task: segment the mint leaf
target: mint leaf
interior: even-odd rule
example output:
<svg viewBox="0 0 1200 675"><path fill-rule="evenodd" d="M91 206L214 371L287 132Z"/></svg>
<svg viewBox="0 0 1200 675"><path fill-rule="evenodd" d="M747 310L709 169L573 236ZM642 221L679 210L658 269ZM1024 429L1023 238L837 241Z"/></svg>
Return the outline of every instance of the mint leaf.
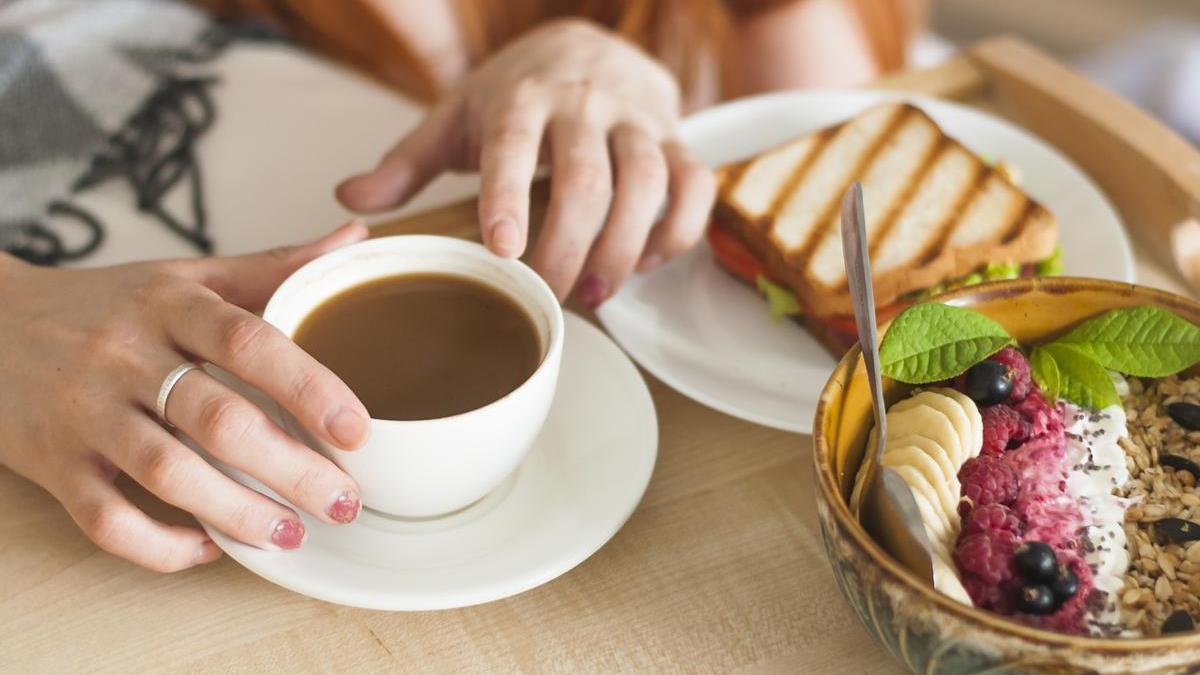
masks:
<svg viewBox="0 0 1200 675"><path fill-rule="evenodd" d="M1112 310L1081 324L1055 342L1068 345L1090 356L1102 366L1129 375L1144 377L1161 377L1178 373L1200 361L1200 328L1170 311L1154 306L1141 306Z"/></svg>
<svg viewBox="0 0 1200 675"><path fill-rule="evenodd" d="M784 316L802 314L798 300L793 292L771 281L764 275L759 274L756 278L756 285L758 289L766 298L769 312L773 321L778 323Z"/></svg>
<svg viewBox="0 0 1200 675"><path fill-rule="evenodd" d="M1051 400L1061 397L1061 376L1057 364L1052 356L1043 349L1035 348L1030 356L1030 364L1033 377L1041 389L1046 393L1047 397Z"/></svg>
<svg viewBox="0 0 1200 675"><path fill-rule="evenodd" d="M1097 410L1120 402L1114 382L1105 368L1089 355L1076 349L1073 345L1055 342L1035 349L1031 361L1040 365L1042 376L1047 378L1048 383L1057 383L1057 392L1046 391L1051 395L1067 399L1081 406ZM1049 376L1051 369L1055 374Z"/></svg>
<svg viewBox="0 0 1200 675"><path fill-rule="evenodd" d="M959 374L998 351L1013 341L1004 328L991 319L975 311L937 303L925 303L912 306L899 315L892 323L885 334L880 347L881 372L892 379L911 384L922 384L948 379Z"/></svg>

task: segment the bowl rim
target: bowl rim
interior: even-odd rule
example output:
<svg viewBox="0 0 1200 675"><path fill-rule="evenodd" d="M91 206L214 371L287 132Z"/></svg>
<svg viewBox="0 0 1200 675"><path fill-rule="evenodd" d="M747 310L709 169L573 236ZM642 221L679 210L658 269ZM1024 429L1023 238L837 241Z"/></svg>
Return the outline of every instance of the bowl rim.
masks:
<svg viewBox="0 0 1200 675"><path fill-rule="evenodd" d="M1033 627L985 610L963 604L938 591L898 563L871 538L853 516L841 494L831 463L824 460L832 454L824 433L823 420L833 401L835 393L843 391L862 352L857 342L838 362L833 373L822 389L817 405L813 434L813 460L818 479L818 498L824 498L834 519L857 547L892 581L923 597L956 618L998 632L1054 646L1081 648L1096 652L1152 651L1172 647L1200 647L1200 630L1192 633L1153 637L1095 637L1070 635ZM1130 283L1077 277L1043 277L988 282L960 288L936 296L928 300L950 304L967 296L1001 297L1026 294L1035 291L1058 293L1093 291L1131 293L1169 307L1185 307L1200 315L1200 303L1168 291Z"/></svg>

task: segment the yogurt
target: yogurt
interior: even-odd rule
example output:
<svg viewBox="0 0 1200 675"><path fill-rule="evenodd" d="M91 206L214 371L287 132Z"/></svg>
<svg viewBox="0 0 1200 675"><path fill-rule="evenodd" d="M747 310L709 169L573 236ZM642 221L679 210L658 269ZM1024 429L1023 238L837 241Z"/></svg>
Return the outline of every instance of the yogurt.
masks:
<svg viewBox="0 0 1200 675"><path fill-rule="evenodd" d="M1110 635L1120 630L1120 612L1117 600L1123 585L1123 576L1129 564L1124 527L1125 511L1134 501L1114 495L1113 491L1126 483L1130 478L1126 462L1126 454L1117 441L1127 433L1125 412L1120 405L1109 406L1095 413L1066 403L1065 419L1067 441L1067 458L1070 468L1067 479L1067 490L1078 502L1084 517L1084 530L1082 538L1085 559L1093 572L1095 589L1105 594L1089 606L1089 629L1095 633Z"/></svg>

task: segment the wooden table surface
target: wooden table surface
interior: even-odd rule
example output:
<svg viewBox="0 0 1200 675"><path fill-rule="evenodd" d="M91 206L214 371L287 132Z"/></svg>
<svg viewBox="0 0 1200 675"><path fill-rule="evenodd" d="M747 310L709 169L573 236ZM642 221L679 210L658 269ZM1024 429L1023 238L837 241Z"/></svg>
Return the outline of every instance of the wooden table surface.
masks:
<svg viewBox="0 0 1200 675"><path fill-rule="evenodd" d="M772 430L718 413L690 400L643 372L658 411L660 431L659 459L643 502L623 529L595 555L560 578L516 597L461 610L407 614L351 609L309 599L270 584L228 559L167 577L147 572L96 549L44 491L0 468L0 673L197 671L214 672L545 671L647 671L896 672L897 668L868 638L841 597L822 551L814 507L809 437ZM421 231L476 236L472 205L382 226L381 232ZM1176 278L1140 249L1137 253L1140 282L1181 291ZM125 485L136 501L161 518L181 520L187 517L158 504L134 486Z"/></svg>

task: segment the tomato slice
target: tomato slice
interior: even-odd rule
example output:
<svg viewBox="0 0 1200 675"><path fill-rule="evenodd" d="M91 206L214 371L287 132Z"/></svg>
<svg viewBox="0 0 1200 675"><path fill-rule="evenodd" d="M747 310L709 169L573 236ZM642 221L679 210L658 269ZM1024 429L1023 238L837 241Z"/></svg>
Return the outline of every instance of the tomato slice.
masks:
<svg viewBox="0 0 1200 675"><path fill-rule="evenodd" d="M826 325L833 331L854 336L854 341L857 341L857 325L853 315L829 315L831 316L817 317L817 321ZM891 320L912 303L904 301L898 301L889 305L876 309L877 324L883 324Z"/></svg>
<svg viewBox="0 0 1200 675"><path fill-rule="evenodd" d="M718 262L730 272L752 286L756 286L758 275L766 276L774 281L763 262L758 259L742 240L721 223L713 220L707 230L707 238ZM833 333L854 336L852 342L857 340L857 329L853 315L832 315L809 318L827 326ZM877 322L883 323L891 320L911 303L903 301L899 301L877 309Z"/></svg>
<svg viewBox="0 0 1200 675"><path fill-rule="evenodd" d="M741 239L734 234L725 226L714 220L707 229L707 238L715 256L720 264L730 272L752 286L756 286L758 275L764 275L769 276L766 266L753 254Z"/></svg>

